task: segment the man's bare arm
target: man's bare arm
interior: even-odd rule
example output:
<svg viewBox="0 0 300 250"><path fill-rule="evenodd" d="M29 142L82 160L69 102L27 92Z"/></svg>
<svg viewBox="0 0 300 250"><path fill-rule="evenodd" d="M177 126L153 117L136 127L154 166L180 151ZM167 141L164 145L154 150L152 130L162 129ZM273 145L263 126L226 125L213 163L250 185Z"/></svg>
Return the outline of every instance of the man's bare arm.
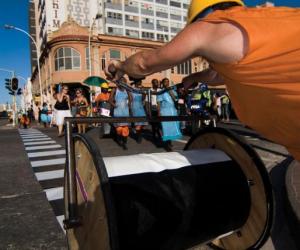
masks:
<svg viewBox="0 0 300 250"><path fill-rule="evenodd" d="M193 23L184 29L171 41L158 49L139 52L133 55L123 62L117 61L112 61L106 72L107 77L114 80L119 79L122 75L127 74L132 77L139 78L170 68L196 56L201 55L201 49L206 43L207 38L211 33L209 30L213 24Z"/></svg>
<svg viewBox="0 0 300 250"><path fill-rule="evenodd" d="M201 82L205 83L209 85L220 85L224 83L224 80L222 76L221 76L215 71L209 68L203 71L194 73L184 78L183 78L182 82L184 86L185 89L187 89L195 82Z"/></svg>

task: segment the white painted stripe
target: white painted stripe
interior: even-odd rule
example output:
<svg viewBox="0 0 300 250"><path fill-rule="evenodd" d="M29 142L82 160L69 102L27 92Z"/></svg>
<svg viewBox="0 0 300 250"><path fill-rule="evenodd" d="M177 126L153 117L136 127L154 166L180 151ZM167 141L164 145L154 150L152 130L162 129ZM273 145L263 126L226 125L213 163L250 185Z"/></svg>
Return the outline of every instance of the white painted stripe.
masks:
<svg viewBox="0 0 300 250"><path fill-rule="evenodd" d="M46 149L57 148L61 148L61 145L56 144L54 145L39 146L25 147L25 150L29 151L32 150Z"/></svg>
<svg viewBox="0 0 300 250"><path fill-rule="evenodd" d="M50 156L57 155L63 155L67 152L64 150L57 150L53 151L44 151L40 152L28 153L28 156L29 158L38 157Z"/></svg>
<svg viewBox="0 0 300 250"><path fill-rule="evenodd" d="M64 171L63 169L61 170L55 170L51 171L39 172L35 173L35 175L38 181L48 180L62 178L64 177Z"/></svg>
<svg viewBox="0 0 300 250"><path fill-rule="evenodd" d="M23 142L40 141L50 140L52 138L48 137L44 137L46 138L40 138L30 139L32 138L28 139L23 139Z"/></svg>
<svg viewBox="0 0 300 250"><path fill-rule="evenodd" d="M63 226L63 221L65 218L65 216L63 215L59 215L61 216L56 216L57 219L64 233L66 233L66 232Z"/></svg>
<svg viewBox="0 0 300 250"><path fill-rule="evenodd" d="M39 133L43 133L37 130L36 131L32 131L22 132L18 132L22 135L30 134Z"/></svg>
<svg viewBox="0 0 300 250"><path fill-rule="evenodd" d="M23 135L26 134L40 133L43 133L37 130L33 130L31 131L19 131L19 133Z"/></svg>
<svg viewBox="0 0 300 250"><path fill-rule="evenodd" d="M26 146L31 145L35 145L50 144L54 144L57 142L55 141L54 141L50 139L50 140L45 141L33 142L25 142L24 145Z"/></svg>
<svg viewBox="0 0 300 250"><path fill-rule="evenodd" d="M36 135L34 136L21 136L22 139L25 139L36 138L49 137L45 135Z"/></svg>
<svg viewBox="0 0 300 250"><path fill-rule="evenodd" d="M46 160L35 161L31 161L31 166L34 167L50 166L55 165L65 164L65 158L60 158L56 159Z"/></svg>
<svg viewBox="0 0 300 250"><path fill-rule="evenodd" d="M43 191L45 191L47 198L49 201L61 199L63 199L63 187L57 187L55 188L46 189Z"/></svg>
<svg viewBox="0 0 300 250"><path fill-rule="evenodd" d="M147 154L141 154L124 156L112 157L107 157L103 158L106 168L109 177L137 174L153 172L160 172L164 170L172 169L176 169L193 165L200 165L210 163L229 161L231 160L224 152L219 150L213 149L203 149L199 150L190 150L178 152L159 153Z"/></svg>
<svg viewBox="0 0 300 250"><path fill-rule="evenodd" d="M189 141L185 140L178 139L174 141L176 141L179 142L187 144L186 143Z"/></svg>
<svg viewBox="0 0 300 250"><path fill-rule="evenodd" d="M29 134L27 135L32 134L38 133L42 134L42 132L37 130L36 131L32 131L22 132L18 132L22 135L26 135Z"/></svg>

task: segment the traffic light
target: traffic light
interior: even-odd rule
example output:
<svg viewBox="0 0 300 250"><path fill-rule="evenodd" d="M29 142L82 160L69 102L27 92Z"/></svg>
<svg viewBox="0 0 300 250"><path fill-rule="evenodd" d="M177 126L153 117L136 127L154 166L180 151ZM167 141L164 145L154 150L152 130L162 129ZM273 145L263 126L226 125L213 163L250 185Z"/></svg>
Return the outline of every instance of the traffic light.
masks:
<svg viewBox="0 0 300 250"><path fill-rule="evenodd" d="M17 91L17 95L22 95L22 89L20 87Z"/></svg>
<svg viewBox="0 0 300 250"><path fill-rule="evenodd" d="M5 82L5 87L9 90L11 90L11 79L7 79L6 77Z"/></svg>
<svg viewBox="0 0 300 250"><path fill-rule="evenodd" d="M18 88L18 79L15 77L14 76L11 80L11 86L12 90L16 91Z"/></svg>

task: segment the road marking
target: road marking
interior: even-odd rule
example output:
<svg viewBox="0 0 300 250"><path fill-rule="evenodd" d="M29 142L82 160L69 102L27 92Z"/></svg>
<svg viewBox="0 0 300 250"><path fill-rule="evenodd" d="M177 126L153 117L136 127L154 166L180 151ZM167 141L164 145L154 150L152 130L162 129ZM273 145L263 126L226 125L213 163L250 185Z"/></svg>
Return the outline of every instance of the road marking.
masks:
<svg viewBox="0 0 300 250"><path fill-rule="evenodd" d="M47 166L47 171L49 168L49 171L39 172L35 172L35 176L43 187L42 183L47 182L52 182L54 184L48 185L48 189L44 189L47 198L49 202L53 208L53 212L56 217L58 222L64 233L65 233L63 226L64 213L62 208L64 203L63 196L63 188L61 183L63 180L64 174L64 170L65 158L60 158L54 159L58 155L65 157L66 151L58 144L48 136L42 133L36 129L25 130L19 129L19 132L22 139L30 161L32 168L38 171L43 168L41 167ZM44 160L34 160L34 157L45 157ZM33 150L38 150L34 152L27 152ZM60 149L51 151L50 149ZM45 149L49 149L47 151L42 151ZM61 164L61 169L56 170L60 167ZM59 184L55 183L59 180ZM52 159L48 159L52 157Z"/></svg>
<svg viewBox="0 0 300 250"><path fill-rule="evenodd" d="M51 140L51 138L49 137L46 137L42 138L37 138L31 139L33 138L27 139L28 138L23 139L23 142L40 141Z"/></svg>
<svg viewBox="0 0 300 250"><path fill-rule="evenodd" d="M38 181L50 180L54 179L63 178L64 176L64 169L60 169L62 170L55 170L51 171L39 172L35 173L35 175Z"/></svg>
<svg viewBox="0 0 300 250"><path fill-rule="evenodd" d="M63 199L63 187L56 187L58 188L53 188L44 190L46 194L48 200L50 201L54 200Z"/></svg>
<svg viewBox="0 0 300 250"><path fill-rule="evenodd" d="M29 139L44 138L48 138L48 136L44 135L39 135L37 136L21 136L23 140L24 139Z"/></svg>
<svg viewBox="0 0 300 250"><path fill-rule="evenodd" d="M31 161L31 166L34 167L51 166L56 165L65 164L65 158L60 158L56 159L46 160L35 161Z"/></svg>
<svg viewBox="0 0 300 250"><path fill-rule="evenodd" d="M189 141L185 140L177 139L174 141L178 142L185 143L185 144Z"/></svg>
<svg viewBox="0 0 300 250"><path fill-rule="evenodd" d="M22 137L31 136L47 136L45 134L41 133L33 133L29 134L23 134L19 135Z"/></svg>
<svg viewBox="0 0 300 250"><path fill-rule="evenodd" d="M64 215L59 215L61 216L56 216L57 219L61 227L64 232L65 234L66 232L63 226L63 220L65 219Z"/></svg>
<svg viewBox="0 0 300 250"><path fill-rule="evenodd" d="M33 142L24 142L25 147L26 146L31 145L35 145L50 144L55 144L56 142L50 139L50 140L45 141Z"/></svg>
<svg viewBox="0 0 300 250"><path fill-rule="evenodd" d="M29 151L32 150L46 149L55 148L61 148L61 146L57 144L55 145L40 146L25 147L25 150Z"/></svg>
<svg viewBox="0 0 300 250"><path fill-rule="evenodd" d="M64 150L56 150L54 151L44 151L40 152L28 153L28 157L30 158L39 157L49 156L58 155L65 155L66 153L66 151Z"/></svg>

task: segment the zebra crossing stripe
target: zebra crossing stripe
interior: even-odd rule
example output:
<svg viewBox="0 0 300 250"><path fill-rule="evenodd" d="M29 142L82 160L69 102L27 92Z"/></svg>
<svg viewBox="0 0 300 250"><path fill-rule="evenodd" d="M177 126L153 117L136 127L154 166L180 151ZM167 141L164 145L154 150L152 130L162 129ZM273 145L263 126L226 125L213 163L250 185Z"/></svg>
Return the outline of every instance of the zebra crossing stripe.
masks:
<svg viewBox="0 0 300 250"><path fill-rule="evenodd" d="M63 225L64 215L59 215L61 216L56 216L57 219L63 231L65 232L64 226Z"/></svg>
<svg viewBox="0 0 300 250"><path fill-rule="evenodd" d="M62 168L61 170L57 170L41 172L36 172L35 175L38 181L42 181L47 180L63 178L64 176L64 171Z"/></svg>
<svg viewBox="0 0 300 250"><path fill-rule="evenodd" d="M39 135L35 136L21 136L22 139L33 139L44 138L48 138L48 136L44 135Z"/></svg>
<svg viewBox="0 0 300 250"><path fill-rule="evenodd" d="M50 140L45 141L33 142L24 142L25 147L26 146L32 145L36 145L51 144L55 144L56 142L50 139Z"/></svg>
<svg viewBox="0 0 300 250"><path fill-rule="evenodd" d="M53 188L44 190L46 194L47 198L49 201L63 199L63 187L56 187L58 188Z"/></svg>
<svg viewBox="0 0 300 250"><path fill-rule="evenodd" d="M60 148L61 148L61 146L57 144L55 145L49 145L43 146L39 146L25 147L26 152L27 151L34 150L45 149Z"/></svg>
<svg viewBox="0 0 300 250"><path fill-rule="evenodd" d="M56 150L54 151L44 151L40 152L28 153L28 157L30 158L39 157L49 156L60 155L65 155L66 153L66 151L64 150Z"/></svg>
<svg viewBox="0 0 300 250"><path fill-rule="evenodd" d="M21 137L23 137L26 136L24 137L29 136L33 136L44 135L44 134L39 132L37 133L32 133L20 134Z"/></svg>
<svg viewBox="0 0 300 250"><path fill-rule="evenodd" d="M41 138L34 138L26 139L28 138L23 139L23 142L40 141L51 140L51 138L49 137L45 137Z"/></svg>
<svg viewBox="0 0 300 250"><path fill-rule="evenodd" d="M65 164L65 158L57 158L59 159L43 160L35 161L31 161L31 166L34 167L36 167L51 166L56 165Z"/></svg>

